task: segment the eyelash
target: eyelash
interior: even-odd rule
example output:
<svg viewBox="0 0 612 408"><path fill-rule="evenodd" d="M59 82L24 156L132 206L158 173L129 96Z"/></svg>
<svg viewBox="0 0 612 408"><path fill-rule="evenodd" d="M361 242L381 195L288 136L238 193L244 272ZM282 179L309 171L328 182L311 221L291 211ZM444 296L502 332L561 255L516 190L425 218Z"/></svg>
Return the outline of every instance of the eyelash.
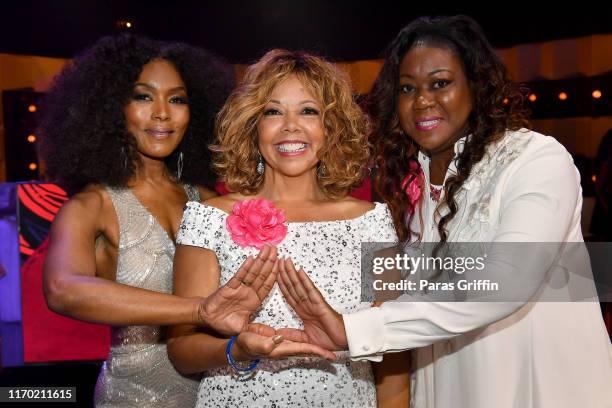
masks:
<svg viewBox="0 0 612 408"><path fill-rule="evenodd" d="M407 94L408 94L415 89L413 87L409 85L400 85L400 93Z"/></svg>
<svg viewBox="0 0 612 408"><path fill-rule="evenodd" d="M280 113L277 109L269 108L271 109L266 109L263 114L265 116L271 116L280 114Z"/></svg>
<svg viewBox="0 0 612 408"><path fill-rule="evenodd" d="M440 89L445 87L449 85L452 81L444 79L441 79L434 81L432 85L435 85L433 86L432 87L433 89ZM435 88L436 83L437 84L439 84L439 83L443 84L443 85L437 88Z"/></svg>
<svg viewBox="0 0 612 408"><path fill-rule="evenodd" d="M319 113L320 112L316 109L311 107L306 107L302 109L301 113L307 115L318 115ZM265 116L271 116L280 115L281 113L278 109L272 108L268 109L266 109L263 114Z"/></svg>
<svg viewBox="0 0 612 408"><path fill-rule="evenodd" d="M188 99L185 97L174 97L169 101L173 102L174 101L178 104L188 104Z"/></svg>
<svg viewBox="0 0 612 408"><path fill-rule="evenodd" d="M132 98L136 101L152 101L152 97L148 94L140 93L135 93ZM172 97L170 100L171 103L178 104L188 104L188 99L185 97Z"/></svg>
<svg viewBox="0 0 612 408"><path fill-rule="evenodd" d="M319 113L320 112L316 109L311 107L305 107L302 111L302 113L309 115L318 115Z"/></svg>
<svg viewBox="0 0 612 408"><path fill-rule="evenodd" d="M444 88L451 84L452 82L451 80L441 79L432 82L431 87L431 89L436 90ZM409 85L400 85L400 93L407 94L411 93L415 89L413 86ZM441 86L436 86L439 85Z"/></svg>
<svg viewBox="0 0 612 408"><path fill-rule="evenodd" d="M133 99L139 101L151 100L151 99L150 95L146 94L139 93L135 93L133 96Z"/></svg>

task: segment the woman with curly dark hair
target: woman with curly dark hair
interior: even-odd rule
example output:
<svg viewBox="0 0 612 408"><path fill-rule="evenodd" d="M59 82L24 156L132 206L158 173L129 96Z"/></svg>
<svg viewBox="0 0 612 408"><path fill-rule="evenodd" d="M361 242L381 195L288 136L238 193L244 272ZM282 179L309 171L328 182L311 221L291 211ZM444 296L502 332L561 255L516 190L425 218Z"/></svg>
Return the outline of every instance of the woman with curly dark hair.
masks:
<svg viewBox="0 0 612 408"><path fill-rule="evenodd" d="M172 269L175 236L186 201L215 196L207 146L213 129L214 117L230 89L232 80L228 69L208 52L182 44L165 44L130 35L105 38L68 64L56 80L47 99L42 152L49 174L74 194L57 215L50 232L50 244L44 269L44 288L48 306L58 313L85 321L112 325L111 353L103 366L96 389L96 406L186 407L194 405L197 382L178 374L168 359L162 325L185 323L208 326L232 335L243 330L275 277L273 270L275 251L266 247L257 260L248 259L229 283L206 298L182 298L172 295Z"/></svg>
<svg viewBox="0 0 612 408"><path fill-rule="evenodd" d="M371 108L376 122L372 142L375 148L376 188L391 209L394 224L406 255L420 243L435 243L433 253L425 252L431 260L450 248L475 248L464 243L481 243L486 250L482 270L464 276L481 278L493 276L502 278L501 288L456 279L440 281L442 270L417 281L422 291L410 289L397 301L342 316L332 311L304 272L282 267L279 276L287 289L282 291L305 323L303 331L281 331L286 337L314 343L330 349L349 349L353 358L379 360L383 353L411 349L413 376L412 407L604 407L612 403L612 354L592 283L592 276L586 260L574 269L576 257L568 248L579 248L583 240L580 229L581 197L578 173L568 152L555 139L525 129L526 119L521 94L477 25L470 17L458 16L445 18L420 18L402 29L388 49L386 60L373 89ZM588 288L591 301L578 302L576 288ZM476 301L448 302L462 297Z"/></svg>

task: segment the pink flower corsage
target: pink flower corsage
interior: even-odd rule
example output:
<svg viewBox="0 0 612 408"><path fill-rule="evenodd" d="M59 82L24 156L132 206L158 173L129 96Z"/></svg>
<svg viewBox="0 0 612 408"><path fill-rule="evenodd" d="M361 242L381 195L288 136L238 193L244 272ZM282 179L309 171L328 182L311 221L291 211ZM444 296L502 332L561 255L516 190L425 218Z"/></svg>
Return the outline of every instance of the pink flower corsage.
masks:
<svg viewBox="0 0 612 408"><path fill-rule="evenodd" d="M402 180L401 189L404 190L408 197L409 203L411 207L410 212L414 213L416 206L420 199L422 194L422 186L424 177L424 173L419 165L416 161L410 161L409 166L411 170L418 170L418 174L410 173Z"/></svg>
<svg viewBox="0 0 612 408"><path fill-rule="evenodd" d="M276 245L283 241L287 233L287 226L284 224L285 218L283 211L276 208L272 202L264 199L253 199L235 202L232 213L227 217L226 224L227 228L231 235L233 241L243 248L250 247L260 249L266 244Z"/></svg>

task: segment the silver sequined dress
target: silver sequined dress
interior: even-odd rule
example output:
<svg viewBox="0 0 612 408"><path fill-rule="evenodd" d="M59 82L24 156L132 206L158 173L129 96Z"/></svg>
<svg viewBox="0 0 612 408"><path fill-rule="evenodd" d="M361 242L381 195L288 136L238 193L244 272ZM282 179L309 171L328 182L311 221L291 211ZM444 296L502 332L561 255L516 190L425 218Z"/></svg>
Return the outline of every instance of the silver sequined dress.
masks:
<svg viewBox="0 0 612 408"><path fill-rule="evenodd" d="M316 358L294 358L283 360L263 360L251 378L236 378L229 366L205 372L198 393L197 407L347 407L364 408L376 406L376 393L370 362L351 362L345 353L340 353L336 363ZM377 203L374 209L355 219L325 222L295 222L287 223L288 230L286 238L278 246L280 256L291 257L295 264L304 268L332 307L342 313L355 311L370 305L360 301L360 258L361 242L395 242L396 238L391 217L386 205ZM221 284L226 284L248 255L257 253L256 249L243 249L234 243L226 227L227 214L217 208L190 201L187 206L177 237L177 243L210 249L215 252L221 269ZM302 328L302 323L285 301L279 289L275 287L253 320L278 328L285 327Z"/></svg>
<svg viewBox="0 0 612 408"><path fill-rule="evenodd" d="M198 381L180 375L174 368L168 358L164 336L164 328L152 326L125 326L112 328L110 353L101 370L96 387L95 407L193 407L195 404ZM140 203L130 189L106 188L113 203L118 219L120 231L116 278L118 283L165 293L172 293L172 266L175 249L174 243L152 214ZM200 200L197 188L185 186L189 200Z"/></svg>

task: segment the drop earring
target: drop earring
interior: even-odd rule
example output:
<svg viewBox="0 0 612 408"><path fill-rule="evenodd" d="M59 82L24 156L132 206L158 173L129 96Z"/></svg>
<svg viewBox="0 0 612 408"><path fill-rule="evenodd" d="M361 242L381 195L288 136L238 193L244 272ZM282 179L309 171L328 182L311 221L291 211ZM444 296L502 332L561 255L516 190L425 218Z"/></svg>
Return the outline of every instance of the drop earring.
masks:
<svg viewBox="0 0 612 408"><path fill-rule="evenodd" d="M317 176L319 179L324 178L325 178L327 169L326 168L324 163L320 162L318 166L317 167Z"/></svg>
<svg viewBox="0 0 612 408"><path fill-rule="evenodd" d="M260 153L256 169L258 174L261 175L263 175L265 168L264 162L262 157Z"/></svg>
<svg viewBox="0 0 612 408"><path fill-rule="evenodd" d="M183 165L183 152L181 151L178 156L177 167L177 180L180 180L182 175Z"/></svg>

